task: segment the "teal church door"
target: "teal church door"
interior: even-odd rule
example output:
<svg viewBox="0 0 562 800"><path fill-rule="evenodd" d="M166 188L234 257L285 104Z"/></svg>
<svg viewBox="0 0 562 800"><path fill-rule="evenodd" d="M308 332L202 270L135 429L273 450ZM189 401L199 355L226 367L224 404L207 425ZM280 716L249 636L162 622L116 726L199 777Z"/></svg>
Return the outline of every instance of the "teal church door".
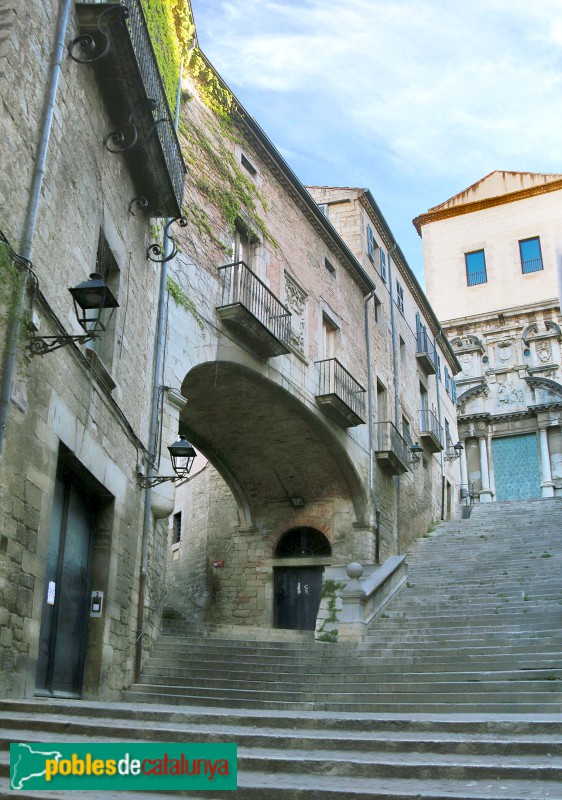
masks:
<svg viewBox="0 0 562 800"><path fill-rule="evenodd" d="M535 498L542 497L537 440L536 434L528 434L507 437L493 438L492 442L496 488L496 501Z"/></svg>

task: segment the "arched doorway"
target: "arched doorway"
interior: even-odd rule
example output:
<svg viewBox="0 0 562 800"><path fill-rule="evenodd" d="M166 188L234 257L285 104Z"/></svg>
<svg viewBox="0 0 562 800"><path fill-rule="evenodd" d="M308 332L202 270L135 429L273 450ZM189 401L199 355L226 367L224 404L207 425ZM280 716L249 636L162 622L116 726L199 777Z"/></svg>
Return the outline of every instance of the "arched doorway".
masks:
<svg viewBox="0 0 562 800"><path fill-rule="evenodd" d="M274 627L283 629L314 630L321 597L323 567L319 565L302 564L274 567ZM273 556L277 559L308 559L331 555L331 547L327 538L318 530L308 527L299 527L287 531L278 542Z"/></svg>

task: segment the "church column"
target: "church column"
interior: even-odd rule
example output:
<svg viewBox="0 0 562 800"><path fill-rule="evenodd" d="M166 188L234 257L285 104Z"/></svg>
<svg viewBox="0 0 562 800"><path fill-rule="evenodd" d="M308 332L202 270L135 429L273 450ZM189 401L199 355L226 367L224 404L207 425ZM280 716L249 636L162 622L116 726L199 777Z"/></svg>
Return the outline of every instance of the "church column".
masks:
<svg viewBox="0 0 562 800"><path fill-rule="evenodd" d="M546 427L539 428L539 442L541 466L541 488L543 497L554 497L554 487L552 477L548 439L548 431Z"/></svg>
<svg viewBox="0 0 562 800"><path fill-rule="evenodd" d="M466 441L462 441L463 447L464 448L461 452L460 459L461 488L462 489L466 489L467 494L470 490L468 478L468 470L466 456ZM464 492L460 495L464 494Z"/></svg>
<svg viewBox="0 0 562 800"><path fill-rule="evenodd" d="M488 462L487 443L487 436L478 436L480 459L481 485L480 498L480 502L491 502L493 494L490 485L489 466Z"/></svg>

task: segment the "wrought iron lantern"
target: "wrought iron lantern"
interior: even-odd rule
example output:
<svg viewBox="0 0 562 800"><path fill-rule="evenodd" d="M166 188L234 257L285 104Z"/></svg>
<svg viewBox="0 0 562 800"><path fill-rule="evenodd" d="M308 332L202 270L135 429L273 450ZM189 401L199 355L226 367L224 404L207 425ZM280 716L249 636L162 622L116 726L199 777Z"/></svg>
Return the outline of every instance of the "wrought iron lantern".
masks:
<svg viewBox="0 0 562 800"><path fill-rule="evenodd" d="M112 293L100 274L92 273L89 280L82 282L69 290L73 298L76 316L79 323L86 333L77 335L39 336L32 336L27 347L32 355L42 355L48 353L72 343L83 344L99 337L107 328L115 309L119 305Z"/></svg>
<svg viewBox="0 0 562 800"><path fill-rule="evenodd" d="M409 449L410 451L410 459L414 469L420 464L422 459L423 453L423 449L417 441L415 444L410 445Z"/></svg>
<svg viewBox="0 0 562 800"><path fill-rule="evenodd" d="M458 441L451 449L450 447L444 457L445 461L453 461L459 458L461 454L464 449L463 445Z"/></svg>
<svg viewBox="0 0 562 800"><path fill-rule="evenodd" d="M139 476L139 483L142 488L146 488L153 487L168 481L175 482L187 478L193 466L197 454L195 449L184 435L179 435L179 438L172 444L168 446L168 449L175 475L171 476L161 476L149 477Z"/></svg>

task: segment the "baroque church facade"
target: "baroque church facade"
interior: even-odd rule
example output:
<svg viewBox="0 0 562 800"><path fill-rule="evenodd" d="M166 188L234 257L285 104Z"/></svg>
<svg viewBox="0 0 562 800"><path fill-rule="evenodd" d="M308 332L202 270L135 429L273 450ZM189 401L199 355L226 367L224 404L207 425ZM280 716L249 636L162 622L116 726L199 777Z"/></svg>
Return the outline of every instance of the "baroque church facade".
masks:
<svg viewBox="0 0 562 800"><path fill-rule="evenodd" d="M413 221L423 241L427 293L463 368L457 378L459 435L465 448L461 460L464 502L562 496L562 397L560 283L561 244L559 223L562 206L562 176L496 171Z"/></svg>

